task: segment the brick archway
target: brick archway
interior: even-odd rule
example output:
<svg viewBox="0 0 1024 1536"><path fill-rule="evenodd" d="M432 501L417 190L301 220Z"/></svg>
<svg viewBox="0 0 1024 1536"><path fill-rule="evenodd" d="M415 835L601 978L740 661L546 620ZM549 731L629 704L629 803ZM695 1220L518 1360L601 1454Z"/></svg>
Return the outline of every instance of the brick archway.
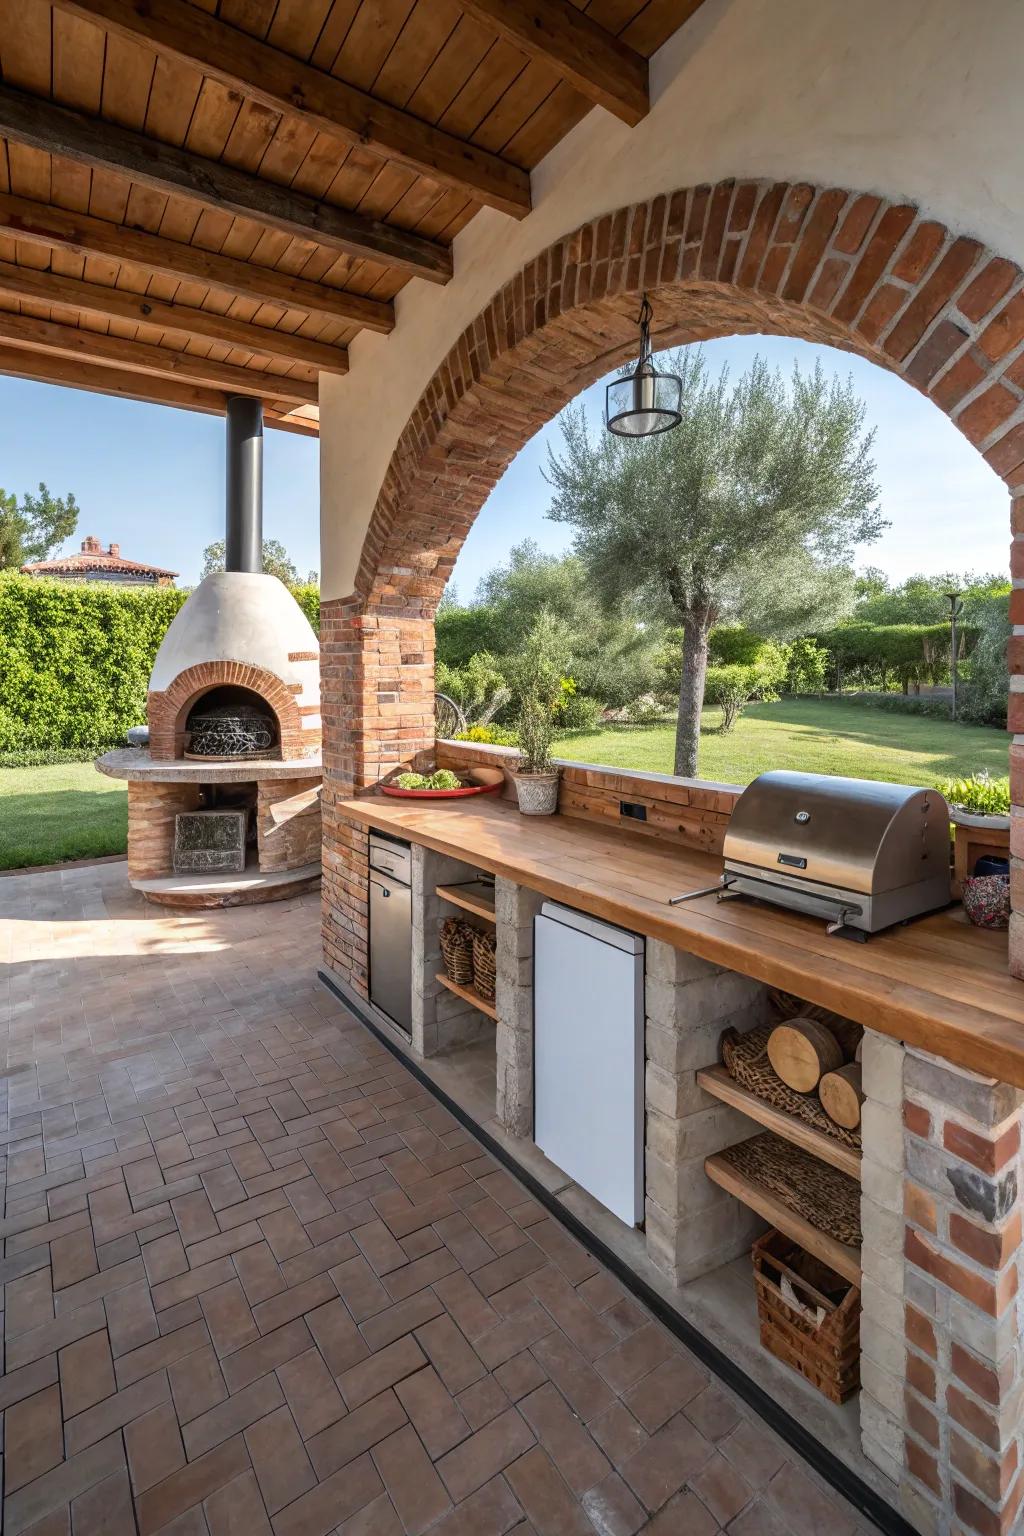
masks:
<svg viewBox="0 0 1024 1536"><path fill-rule="evenodd" d="M166 690L147 694L147 715L150 725L150 752L154 759L171 760L178 755L188 713L203 695L220 686L242 687L257 695L273 711L277 721L281 755L283 759L299 758L310 751L310 734L303 732L299 702L287 685L273 673L248 663L229 661L199 663L180 672Z"/></svg>
<svg viewBox="0 0 1024 1536"><path fill-rule="evenodd" d="M935 402L977 447L1014 496L1012 574L1024 579L1024 275L1019 266L909 205L854 191L797 184L730 180L680 191L603 216L552 245L502 288L460 338L427 386L394 451L365 536L355 594L322 606L321 643L325 741L325 942L345 968L360 946L360 914L345 915L346 852L360 836L331 812L332 800L370 787L389 771L433 747L433 614L466 535L488 495L520 448L579 391L634 353L639 294L650 292L660 346L738 333L784 334L853 351L897 373ZM1024 745L1010 751L1013 800L1024 807ZM1024 675L1012 682L1009 729L1024 731ZM1010 671L1024 673L1024 632L1010 646ZM1011 618L1024 627L1024 592L1014 593Z"/></svg>

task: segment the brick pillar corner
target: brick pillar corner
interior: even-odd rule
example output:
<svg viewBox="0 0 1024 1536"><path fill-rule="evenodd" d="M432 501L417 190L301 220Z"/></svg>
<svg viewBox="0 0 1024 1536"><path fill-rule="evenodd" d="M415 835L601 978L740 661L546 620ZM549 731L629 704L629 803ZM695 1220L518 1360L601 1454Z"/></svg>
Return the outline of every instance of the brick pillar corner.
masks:
<svg viewBox="0 0 1024 1536"><path fill-rule="evenodd" d="M1017 1300L1022 1222L1021 1141L1024 1095L1019 1090L958 1068L920 1052L908 1051L904 1076L905 1214L904 1234L906 1363L904 1432L905 1462L900 1488L903 1512L920 1531L961 1532L968 1536L1006 1536L1019 1528L1024 1490L1024 1355L1021 1350Z"/></svg>

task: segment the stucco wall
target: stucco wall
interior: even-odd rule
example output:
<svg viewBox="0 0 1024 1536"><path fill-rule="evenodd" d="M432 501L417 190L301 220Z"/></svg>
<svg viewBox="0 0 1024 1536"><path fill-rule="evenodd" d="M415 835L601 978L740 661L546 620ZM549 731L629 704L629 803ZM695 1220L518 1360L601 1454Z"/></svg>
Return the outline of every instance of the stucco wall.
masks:
<svg viewBox="0 0 1024 1536"><path fill-rule="evenodd" d="M728 176L800 179L904 197L1019 261L1024 259L1024 161L1013 150L1024 130L1024 102L1018 89L1019 60L1024 54L1024 5L1014 0L838 0L710 0L652 61L652 113L633 131L596 108L533 173L534 211L520 223L486 209L455 241L455 278L443 291L416 279L397 297L398 326L389 338L363 332L353 344L350 375L321 375L321 452L322 590L325 601L350 593L364 533L394 445L425 385L456 339L497 289L549 243L595 215L659 193Z"/></svg>

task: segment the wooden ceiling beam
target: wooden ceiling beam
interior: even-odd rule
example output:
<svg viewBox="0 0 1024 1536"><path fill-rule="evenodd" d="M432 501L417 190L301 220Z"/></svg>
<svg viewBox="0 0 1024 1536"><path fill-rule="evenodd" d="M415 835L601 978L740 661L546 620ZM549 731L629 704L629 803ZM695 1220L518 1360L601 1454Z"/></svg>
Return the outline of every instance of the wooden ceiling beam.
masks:
<svg viewBox="0 0 1024 1536"><path fill-rule="evenodd" d="M634 127L650 110L648 61L589 17L568 0L458 0L465 12L497 32L504 40L551 67L578 92Z"/></svg>
<svg viewBox="0 0 1024 1536"><path fill-rule="evenodd" d="M316 383L218 362L169 349L11 312L0 311L0 341L80 359L89 364L102 364L175 379L192 385L257 396L297 404L317 404L318 388Z"/></svg>
<svg viewBox="0 0 1024 1536"><path fill-rule="evenodd" d="M343 373L348 370L348 350L190 306L161 302L130 290L85 282L52 272L0 261L0 292L11 297L170 330L187 337L195 337L326 372Z"/></svg>
<svg viewBox="0 0 1024 1536"><path fill-rule="evenodd" d="M352 144L360 145L415 172L516 217L522 217L531 209L530 178L525 170L285 53L183 0L54 0L57 7L186 64L264 106Z"/></svg>
<svg viewBox="0 0 1024 1536"><path fill-rule="evenodd" d="M228 396L222 392L152 375L87 363L79 359L0 343L0 374L67 388L76 388L113 397L169 406L210 414L224 415ZM314 436L318 433L317 423L287 415L290 408L285 402L264 401L264 419L267 426Z"/></svg>
<svg viewBox="0 0 1024 1536"><path fill-rule="evenodd" d="M182 281L198 283L237 297L386 333L394 328L394 305L323 284L314 283L271 269L126 226L0 192L0 229L18 239L45 246L65 249L83 257L98 256L143 267L152 273Z"/></svg>
<svg viewBox="0 0 1024 1536"><path fill-rule="evenodd" d="M319 201L307 195L144 136L111 123L6 87L0 87L0 135L58 158L122 174L137 183L167 195L180 197L247 219L356 258L369 260L440 284L452 277L452 253L441 244L366 216Z"/></svg>

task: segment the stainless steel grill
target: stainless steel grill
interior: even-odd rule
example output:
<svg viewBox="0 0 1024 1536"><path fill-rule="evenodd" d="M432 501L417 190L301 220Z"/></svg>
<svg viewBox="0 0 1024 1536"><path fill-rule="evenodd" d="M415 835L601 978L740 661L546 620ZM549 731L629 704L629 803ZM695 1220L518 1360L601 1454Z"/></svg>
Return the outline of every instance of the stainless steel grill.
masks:
<svg viewBox="0 0 1024 1536"><path fill-rule="evenodd" d="M950 903L950 842L948 805L937 791L888 783L774 770L759 776L743 792L732 814L725 838L721 896L749 895L827 919L830 932L846 932L858 938Z"/></svg>

